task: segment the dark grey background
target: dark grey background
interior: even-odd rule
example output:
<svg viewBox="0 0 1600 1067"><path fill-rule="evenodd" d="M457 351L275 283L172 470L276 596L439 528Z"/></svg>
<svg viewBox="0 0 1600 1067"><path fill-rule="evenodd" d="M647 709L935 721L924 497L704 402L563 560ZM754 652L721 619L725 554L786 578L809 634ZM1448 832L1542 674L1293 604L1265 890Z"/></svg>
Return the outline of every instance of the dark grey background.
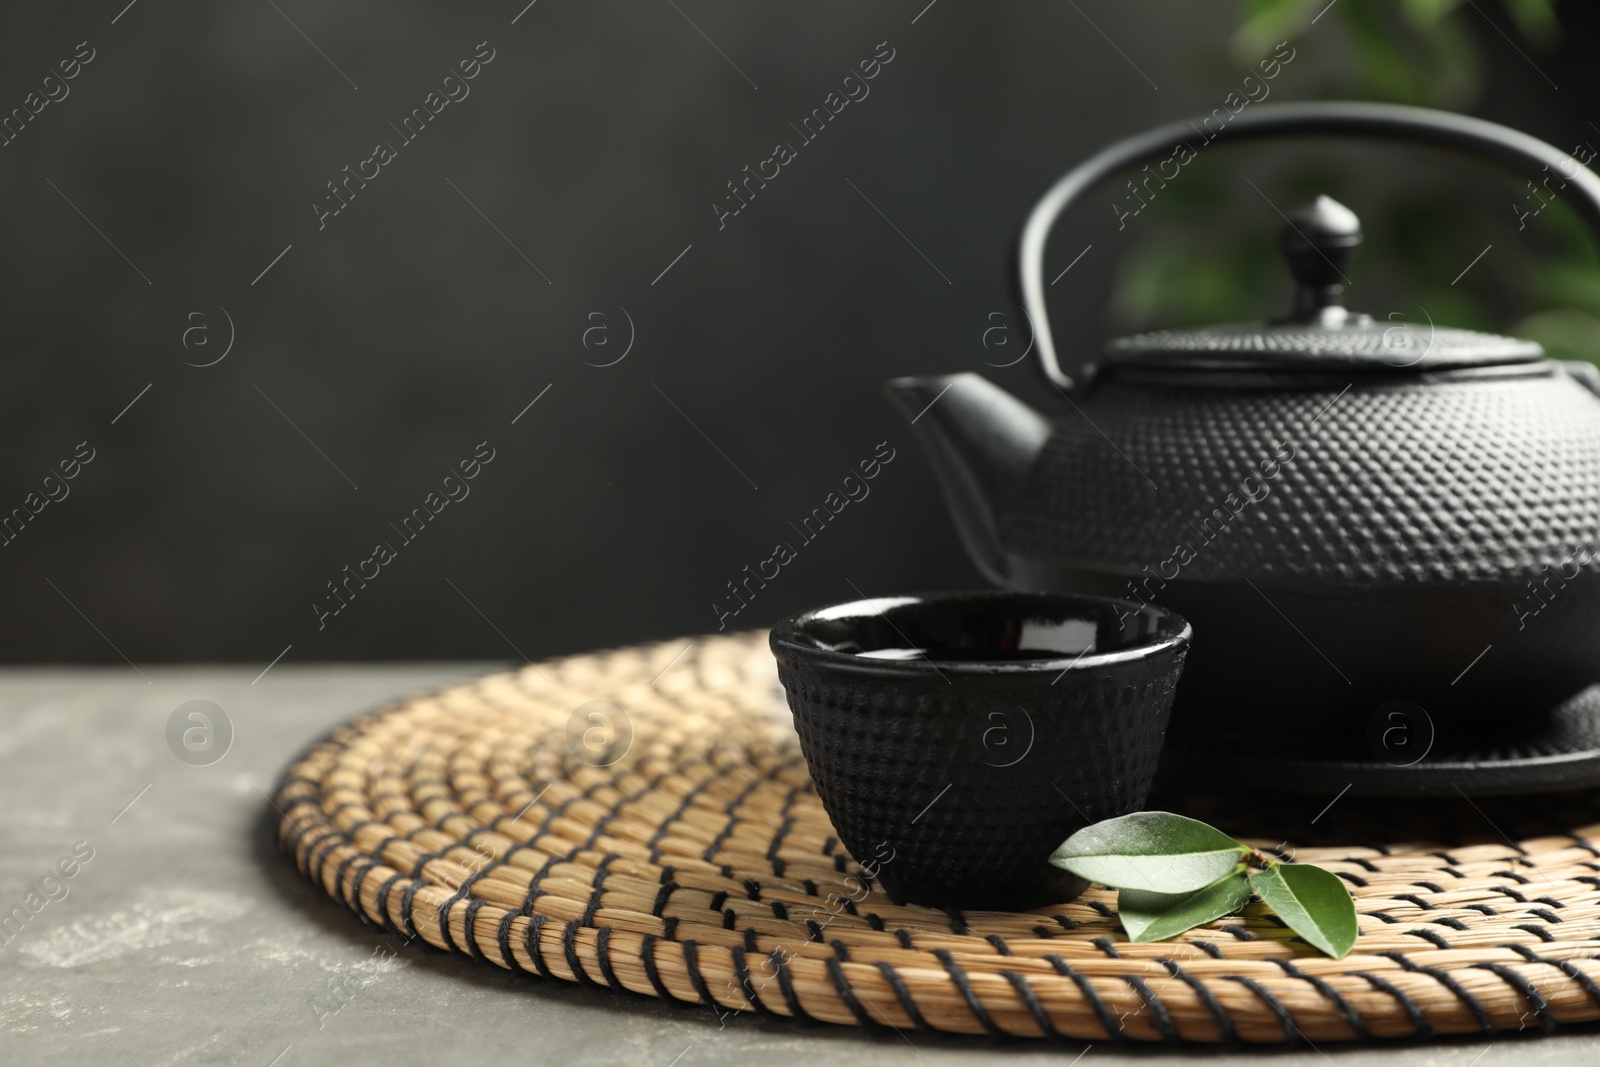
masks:
<svg viewBox="0 0 1600 1067"><path fill-rule="evenodd" d="M982 342L1008 307L1005 256L1018 217L1047 182L1104 141L1219 104L1248 68L1220 60L1239 11L1236 2L973 3L961 0L746 5L713 0L584 3L518 0L453 5L113 2L10 8L0 33L0 113L13 108L85 39L98 55L0 156L2 514L86 439L97 459L0 554L6 596L0 657L9 660L243 660L356 658L537 656L713 629L725 583L764 557L881 440L898 450L864 502L851 505L736 621L757 626L804 606L865 593L978 583L946 524L929 472L879 388L892 374L977 369L1044 405L1029 364L989 370L1015 353ZM1532 68L1480 18L1492 85L1479 111L1565 145L1588 134L1592 30L1569 29L1569 44ZM484 439L498 456L401 556L320 632L312 605L345 564L354 564ZM885 40L896 50L862 102L851 105L720 233L711 204ZM496 58L324 231L311 208L346 163L352 166L483 40ZM1058 299L1075 351L1096 348L1124 236L1098 208L1074 222L1062 249L1096 243ZM1315 98L1347 57L1316 25L1296 36L1297 59L1274 83L1275 99ZM192 312L204 314L210 347L182 345ZM585 350L594 312L605 314L611 345ZM227 359L202 369L226 341L225 307L238 333ZM627 342L624 307L637 332L626 360L601 369ZM1252 226L1276 227L1257 204Z"/></svg>

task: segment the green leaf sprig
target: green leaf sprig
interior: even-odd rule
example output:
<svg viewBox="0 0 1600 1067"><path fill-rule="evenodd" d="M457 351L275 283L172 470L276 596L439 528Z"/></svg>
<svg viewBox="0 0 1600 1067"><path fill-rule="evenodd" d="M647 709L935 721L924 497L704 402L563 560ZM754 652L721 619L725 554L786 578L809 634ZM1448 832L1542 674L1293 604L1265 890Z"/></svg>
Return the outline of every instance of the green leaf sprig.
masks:
<svg viewBox="0 0 1600 1067"><path fill-rule="evenodd" d="M1306 863L1282 863L1256 851L1203 822L1168 812L1150 811L1105 820L1074 833L1049 857L1049 862L1080 877L1118 889L1118 912L1124 929L1134 942L1160 941L1237 911L1257 895L1296 934L1325 954L1340 959L1351 951L1357 938L1357 918L1352 897L1342 881L1329 871Z"/></svg>

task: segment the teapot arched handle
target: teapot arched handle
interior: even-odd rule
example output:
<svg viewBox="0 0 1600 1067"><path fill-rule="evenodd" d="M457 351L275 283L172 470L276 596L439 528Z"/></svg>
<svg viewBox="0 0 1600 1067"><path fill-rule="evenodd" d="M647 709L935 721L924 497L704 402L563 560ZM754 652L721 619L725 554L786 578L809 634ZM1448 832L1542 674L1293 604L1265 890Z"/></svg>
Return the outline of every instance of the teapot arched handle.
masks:
<svg viewBox="0 0 1600 1067"><path fill-rule="evenodd" d="M1462 115L1429 109L1377 103L1305 102L1253 106L1236 115L1207 138L1202 123L1215 120L1213 115L1174 122L1110 145L1073 168L1047 191L1028 215L1018 241L1015 280L1023 307L1031 319L1040 365L1048 381L1064 391L1075 387L1074 379L1062 370L1045 304L1044 253L1049 233L1062 212L1086 191L1117 171L1174 153L1180 144L1190 143L1199 131L1203 146L1215 141L1307 136L1351 136L1409 141L1453 149L1498 162L1512 172L1533 178L1550 169L1565 182L1563 188L1594 233L1600 238L1600 177L1565 152L1541 140L1502 125Z"/></svg>

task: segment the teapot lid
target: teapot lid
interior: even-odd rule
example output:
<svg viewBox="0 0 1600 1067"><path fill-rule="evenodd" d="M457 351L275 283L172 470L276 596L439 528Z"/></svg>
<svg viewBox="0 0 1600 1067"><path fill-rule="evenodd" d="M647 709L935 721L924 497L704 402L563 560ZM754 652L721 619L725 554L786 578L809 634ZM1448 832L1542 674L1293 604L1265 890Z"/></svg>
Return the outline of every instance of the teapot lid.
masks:
<svg viewBox="0 0 1600 1067"><path fill-rule="evenodd" d="M1113 340L1106 346L1109 363L1121 365L1247 370L1429 370L1535 362L1545 356L1537 342L1468 330L1374 318L1347 310L1342 303L1346 273L1362 240L1360 221L1352 211L1327 196L1288 213L1280 233L1280 246L1297 283L1293 309L1287 317L1263 323L1228 324L1192 329L1161 330Z"/></svg>

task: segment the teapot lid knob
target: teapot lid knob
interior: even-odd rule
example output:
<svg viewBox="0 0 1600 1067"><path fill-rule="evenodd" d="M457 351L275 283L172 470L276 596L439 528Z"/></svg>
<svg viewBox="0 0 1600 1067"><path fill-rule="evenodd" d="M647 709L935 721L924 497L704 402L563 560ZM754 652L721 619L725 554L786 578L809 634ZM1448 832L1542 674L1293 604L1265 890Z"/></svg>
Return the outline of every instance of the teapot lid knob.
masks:
<svg viewBox="0 0 1600 1067"><path fill-rule="evenodd" d="M1293 307L1289 315L1262 323L1236 323L1186 329L1163 329L1111 341L1107 347L1109 359L1102 371L1113 372L1118 367L1139 367L1145 371L1171 368L1184 377L1198 370L1294 371L1367 370L1398 373L1537 362L1547 357L1539 343L1427 323L1425 338L1390 322L1396 314L1376 323L1371 316L1349 311L1342 305L1348 273L1362 240L1361 222L1353 212L1328 196L1323 196L1284 215L1279 244L1297 283Z"/></svg>
<svg viewBox="0 0 1600 1067"><path fill-rule="evenodd" d="M1341 326L1352 317L1342 306L1342 293L1348 278L1346 274L1363 239L1359 218L1348 208L1328 196L1318 196L1314 201L1290 211L1280 232L1280 246L1298 285L1289 322Z"/></svg>

